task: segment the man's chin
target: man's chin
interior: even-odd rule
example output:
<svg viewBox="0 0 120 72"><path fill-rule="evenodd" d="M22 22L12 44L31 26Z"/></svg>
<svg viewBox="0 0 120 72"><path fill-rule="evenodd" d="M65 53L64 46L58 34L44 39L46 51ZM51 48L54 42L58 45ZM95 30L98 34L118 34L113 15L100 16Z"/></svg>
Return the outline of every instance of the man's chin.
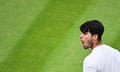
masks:
<svg viewBox="0 0 120 72"><path fill-rule="evenodd" d="M84 47L84 49L89 49L86 47Z"/></svg>
<svg viewBox="0 0 120 72"><path fill-rule="evenodd" d="M84 49L88 49L90 47L83 46Z"/></svg>

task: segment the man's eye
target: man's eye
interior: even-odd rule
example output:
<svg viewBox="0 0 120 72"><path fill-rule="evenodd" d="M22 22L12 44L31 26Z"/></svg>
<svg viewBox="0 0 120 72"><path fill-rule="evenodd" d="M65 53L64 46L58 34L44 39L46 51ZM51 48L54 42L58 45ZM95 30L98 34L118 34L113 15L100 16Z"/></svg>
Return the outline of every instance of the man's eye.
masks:
<svg viewBox="0 0 120 72"><path fill-rule="evenodd" d="M88 34L86 33L85 31L84 35Z"/></svg>

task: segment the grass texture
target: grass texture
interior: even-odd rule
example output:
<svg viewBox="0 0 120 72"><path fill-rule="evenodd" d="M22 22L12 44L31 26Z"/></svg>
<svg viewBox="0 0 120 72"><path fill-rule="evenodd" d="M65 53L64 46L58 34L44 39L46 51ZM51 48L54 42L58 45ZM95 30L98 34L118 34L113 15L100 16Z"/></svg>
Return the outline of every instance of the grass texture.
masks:
<svg viewBox="0 0 120 72"><path fill-rule="evenodd" d="M120 14L119 6L120 8L119 0L88 0L0 0L0 72L82 72L82 65L84 57L88 54L89 54L90 50L85 50L83 49L79 39L80 34L79 27L82 23L88 20L95 19L101 20L105 27L105 32L103 38L103 42L110 45L115 48L119 50L120 50L120 31L119 33L120 25L120 17L119 12Z"/></svg>

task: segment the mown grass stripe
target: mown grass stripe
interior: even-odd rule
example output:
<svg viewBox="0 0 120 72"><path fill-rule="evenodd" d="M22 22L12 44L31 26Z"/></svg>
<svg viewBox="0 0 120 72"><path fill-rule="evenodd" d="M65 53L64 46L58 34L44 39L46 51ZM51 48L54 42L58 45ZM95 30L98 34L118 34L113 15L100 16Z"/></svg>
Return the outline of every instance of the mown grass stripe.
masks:
<svg viewBox="0 0 120 72"><path fill-rule="evenodd" d="M17 71L18 72L34 72L32 71L40 72L42 67L47 60L47 59L51 54L54 49L57 48L57 47L61 41L64 41L64 34L73 26L74 22L78 17L78 15L82 14L85 10L87 7L85 9L83 5L89 3L89 1L85 1L73 0L75 1L69 0L53 0L49 6L42 14L42 15L40 14L34 23L31 27L26 33L22 40L16 45L14 49L15 49L12 54L8 57L9 58L0 65L4 66L3 65L5 66L1 68L5 69L3 70L9 69L7 70L11 69L11 72ZM11 68L6 68L9 67ZM80 4L81 2L81 6Z"/></svg>
<svg viewBox="0 0 120 72"><path fill-rule="evenodd" d="M29 28L34 20L37 16L37 15L41 13L42 9L43 11L44 9L45 8L48 1L49 0L33 0L35 1L25 0L26 1L22 0L16 0L18 1L12 0L6 0L8 1L1 0L0 3L0 62L4 61L4 60L11 51L14 46L16 45L17 41L19 41L19 40L27 29L29 29Z"/></svg>

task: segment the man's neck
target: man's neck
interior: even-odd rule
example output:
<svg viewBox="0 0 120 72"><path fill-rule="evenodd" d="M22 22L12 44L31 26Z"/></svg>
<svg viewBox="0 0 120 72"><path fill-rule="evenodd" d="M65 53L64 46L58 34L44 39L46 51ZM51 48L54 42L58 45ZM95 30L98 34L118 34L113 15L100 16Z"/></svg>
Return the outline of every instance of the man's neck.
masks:
<svg viewBox="0 0 120 72"><path fill-rule="evenodd" d="M92 49L96 48L98 46L104 44L100 41L98 41L93 44Z"/></svg>

